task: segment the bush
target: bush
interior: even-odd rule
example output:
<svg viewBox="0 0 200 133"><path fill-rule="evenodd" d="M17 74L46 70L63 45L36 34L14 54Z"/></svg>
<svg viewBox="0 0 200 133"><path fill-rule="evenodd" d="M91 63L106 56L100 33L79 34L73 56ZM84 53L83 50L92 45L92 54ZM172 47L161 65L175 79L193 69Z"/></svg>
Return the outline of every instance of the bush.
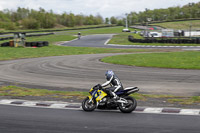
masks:
<svg viewBox="0 0 200 133"><path fill-rule="evenodd" d="M36 19L30 18L26 18L22 20L22 25L24 29L39 29L40 28L40 24Z"/></svg>
<svg viewBox="0 0 200 133"><path fill-rule="evenodd" d="M0 22L0 28L2 28L6 30L15 30L16 28L16 24L12 22Z"/></svg>

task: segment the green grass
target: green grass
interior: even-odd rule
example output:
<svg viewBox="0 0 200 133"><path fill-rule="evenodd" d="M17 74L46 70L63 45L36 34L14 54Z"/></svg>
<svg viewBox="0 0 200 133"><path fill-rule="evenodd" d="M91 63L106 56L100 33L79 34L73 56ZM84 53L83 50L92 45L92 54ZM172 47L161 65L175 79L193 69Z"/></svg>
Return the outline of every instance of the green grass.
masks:
<svg viewBox="0 0 200 133"><path fill-rule="evenodd" d="M0 96L7 96L22 97L29 96L40 97L44 97L61 98L66 99L70 98L75 97L78 99L85 98L89 94L88 92L72 91L58 91L43 89L33 89L20 87L12 86L2 86L4 87L0 87Z"/></svg>
<svg viewBox="0 0 200 133"><path fill-rule="evenodd" d="M72 91L59 91L43 89L36 89L26 88L14 86L4 86L0 87L0 96L6 96L17 97L21 98L29 96L30 97L47 97L51 98L68 99L76 99L81 100L88 96L89 94L88 92ZM190 105L192 104L196 104L200 103L200 96L185 97L181 97L170 95L155 95L135 93L135 94L130 95L132 96L138 100L145 101L146 101L150 98L157 99L166 99L167 102L171 103L186 104Z"/></svg>
<svg viewBox="0 0 200 133"><path fill-rule="evenodd" d="M57 56L70 55L87 54L91 54L108 53L121 53L126 52L124 53L131 52L136 52L147 51L149 50L125 49L119 49L101 48L83 47L73 47L57 46L51 45L51 46L39 48L15 48L7 47L9 48L1 47L0 48L0 60L7 60L25 58L33 58L40 57Z"/></svg>
<svg viewBox="0 0 200 133"><path fill-rule="evenodd" d="M151 25L156 25L164 27L170 29L176 29L189 30L190 24L192 27L192 29L196 29L194 30L199 29L200 29L200 20L192 20L188 21L183 21L171 22L159 23L155 23Z"/></svg>
<svg viewBox="0 0 200 133"><path fill-rule="evenodd" d="M135 43L131 42L128 40L128 36L131 35L135 38L139 39L143 39L143 37L138 34L130 33L120 33L118 34L113 36L113 37L109 42L109 44L113 44L126 45L147 45L162 46L200 46L199 44L183 44L167 43Z"/></svg>
<svg viewBox="0 0 200 133"><path fill-rule="evenodd" d="M78 32L81 32L82 34L82 35L99 34L111 34L120 33L123 28L124 27L119 26L118 27L114 27L102 28L91 29L77 30L63 31L59 32L55 32L55 35L42 36L36 37L26 37L26 41L49 41L50 43L54 42L63 41L67 41L77 38L73 35L77 35ZM0 44L4 42L6 42L6 41L0 41ZM8 43L9 40L7 40Z"/></svg>
<svg viewBox="0 0 200 133"><path fill-rule="evenodd" d="M72 35L58 35L56 34L54 35L41 36L35 37L27 37L26 40L27 42L36 41L48 41L50 44L54 44L55 42L64 41L69 41L75 39L76 37Z"/></svg>
<svg viewBox="0 0 200 133"><path fill-rule="evenodd" d="M169 103L177 104L186 105L199 104L200 102L200 96L183 97L179 96L167 95L160 95L144 94L136 93L131 95L131 96L135 97L137 100L146 101L150 98L153 99L160 99L165 100Z"/></svg>
<svg viewBox="0 0 200 133"><path fill-rule="evenodd" d="M171 103L175 103L189 105L196 103L200 103L200 96L192 96L194 97L190 97L176 98L168 99L168 102Z"/></svg>
<svg viewBox="0 0 200 133"><path fill-rule="evenodd" d="M124 49L117 49L103 48L99 48L79 47L73 47L57 46L52 44L56 44L54 43L64 41L69 41L74 39L77 38L73 35L78 33L75 31L70 31L68 32L61 32L58 34L45 36L33 37L28 37L27 36L26 41L30 42L33 41L48 41L50 44L51 45L47 47L35 48L22 48L4 47L0 47L0 60L6 60L24 58L44 57L51 56L55 56L70 55L85 54L89 54L108 53L116 53L131 52L150 51L148 50L144 50ZM88 34L107 33L111 33L120 32L122 28L123 27L112 27L110 28L102 28L86 30L83 30L84 34ZM6 41L0 41L0 44L4 42Z"/></svg>
<svg viewBox="0 0 200 133"><path fill-rule="evenodd" d="M13 31L14 30L10 30L0 29L0 33L7 32L24 32L35 31L39 31L52 30L65 30L66 28L66 30L70 29L85 28L99 27L104 26L110 26L106 24L101 24L103 25L84 25L80 26L70 27L61 26L61 28L58 27L45 29L17 29ZM38 33L40 32L36 32Z"/></svg>
<svg viewBox="0 0 200 133"><path fill-rule="evenodd" d="M134 66L150 67L169 68L188 69L200 69L200 52L194 51L195 52L188 51L190 52L180 52L162 53L153 53L137 54L121 55L103 58L102 61L109 63Z"/></svg>
<svg viewBox="0 0 200 133"><path fill-rule="evenodd" d="M120 33L118 34L113 36L113 37L109 42L109 44L113 44L128 45L136 45L128 40L128 36L131 35L138 39L142 39L143 37L138 34L128 33Z"/></svg>
<svg viewBox="0 0 200 133"><path fill-rule="evenodd" d="M53 45L54 43L62 41L67 41L77 38L71 35L48 35L50 36L33 37L27 38L27 41L49 41L50 45L51 46L46 47L36 48L22 48L4 47L0 47L0 60L6 60L24 58L42 57L53 56L71 55L84 54L88 54L107 53L113 53L132 52L147 51L149 50L144 50L122 49L116 49L98 48L80 47L73 47L57 46Z"/></svg>
<svg viewBox="0 0 200 133"><path fill-rule="evenodd" d="M82 30L81 32L83 35L96 34L112 34L121 33L121 32L123 28L122 26L118 26L118 27L103 28L97 29L86 30Z"/></svg>
<svg viewBox="0 0 200 133"><path fill-rule="evenodd" d="M79 33L80 31L83 36L85 35L98 34L115 34L122 33L122 29L125 27L119 26L115 27L111 27L103 28L90 29L78 30L68 31L64 31L60 33L59 32L56 34L63 35L77 35L78 31Z"/></svg>

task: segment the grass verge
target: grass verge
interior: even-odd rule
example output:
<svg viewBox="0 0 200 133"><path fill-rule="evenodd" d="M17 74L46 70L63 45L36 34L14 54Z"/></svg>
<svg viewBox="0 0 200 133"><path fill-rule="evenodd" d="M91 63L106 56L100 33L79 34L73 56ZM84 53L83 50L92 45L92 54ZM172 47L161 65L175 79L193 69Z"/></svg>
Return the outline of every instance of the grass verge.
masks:
<svg viewBox="0 0 200 133"><path fill-rule="evenodd" d="M99 34L117 34L122 33L123 26L122 28L122 26L118 26L116 27L112 27L102 28L90 29L76 30L66 31L58 32L55 34L60 35L77 35L78 32L82 32L81 33L84 37L84 35Z"/></svg>
<svg viewBox="0 0 200 133"><path fill-rule="evenodd" d="M42 31L40 32L45 32L51 30L53 31L54 29L56 33L56 30L68 30L72 29L75 30L79 28L87 28L85 29L89 28L88 29L92 28L96 28L97 27L102 28L106 26L111 26L111 27L115 25L101 24L103 25L86 25L80 26L70 27L66 27L62 25L62 26L59 25L54 28L42 29L27 29L21 30L23 29L19 30L21 29L16 29L14 32L38 32ZM0 29L0 33L8 32L12 32L14 31L12 30L10 30Z"/></svg>
<svg viewBox="0 0 200 133"><path fill-rule="evenodd" d="M0 60L9 60L13 59L30 58L42 57L55 56L73 55L86 54L91 54L110 53L126 53L135 52L150 51L152 50L127 49L120 49L102 48L83 47L71 47L59 46L51 45L47 47L37 48L20 48L4 47L0 47Z"/></svg>
<svg viewBox="0 0 200 133"><path fill-rule="evenodd" d="M88 92L72 91L58 91L43 89L33 89L20 87L12 86L3 86L1 87L0 88L0 96L7 96L21 98L23 99L23 97L45 97L63 99L74 99L81 100L90 94ZM130 95L134 97L138 100L145 101L147 101L150 97L152 100L152 98L156 100L157 99L165 99L170 103L185 104L189 105L194 104L199 104L200 102L200 96L186 97L181 97L170 95L156 95L144 94L137 93Z"/></svg>
<svg viewBox="0 0 200 133"><path fill-rule="evenodd" d="M183 97L181 96L165 95L160 95L144 94L137 93L135 94L130 95L134 97L138 100L145 101L147 101L149 98L154 99L161 99L166 100L166 102L174 104L189 105L196 104L200 104L200 96Z"/></svg>
<svg viewBox="0 0 200 133"><path fill-rule="evenodd" d="M0 47L0 60L7 60L25 58L31 58L40 57L55 56L72 55L85 54L89 54L108 53L114 53L133 52L152 51L150 50L122 49L99 48L77 47L72 47L58 46L54 45L55 43L63 41L68 41L72 40L76 38L73 34L77 34L77 31L67 31L65 32L60 32L54 35L45 36L33 37L28 37L27 36L26 41L30 42L33 41L48 41L50 44L51 45L47 47L35 48L22 48L4 47ZM120 30L124 27L111 27L109 28L100 28L96 29L82 30L84 34L88 34L107 33L117 33L122 31ZM6 41L0 41L0 44L4 42Z"/></svg>
<svg viewBox="0 0 200 133"><path fill-rule="evenodd" d="M138 39L142 39L143 37L138 34L128 33L120 33L118 34L113 36L113 37L109 42L109 44L113 44L128 45L137 45L133 43L128 40L128 36L131 35L132 35L136 38Z"/></svg>
<svg viewBox="0 0 200 133"><path fill-rule="evenodd" d="M190 20L188 21L183 21L171 22L157 23L151 24L154 25L160 26L170 29L184 29L189 30L190 28L190 24L192 27L192 29L199 29L200 25L200 20Z"/></svg>
<svg viewBox="0 0 200 133"><path fill-rule="evenodd" d="M199 44L184 44L168 43L135 43L131 42L128 40L128 36L131 35L135 37L133 38L142 39L144 38L138 34L130 33L121 33L119 34L113 36L113 37L109 42L109 44L113 44L128 45L146 45L161 46L200 46Z"/></svg>
<svg viewBox="0 0 200 133"><path fill-rule="evenodd" d="M88 92L71 91L58 91L43 89L32 89L20 87L12 86L3 86L1 87L0 88L0 96L4 96L19 97L31 96L32 97L42 97L59 98L68 99L74 97L78 98L76 99L81 99L87 96L88 94Z"/></svg>
<svg viewBox="0 0 200 133"><path fill-rule="evenodd" d="M153 53L137 54L121 55L103 58L102 61L104 62L116 64L127 65L133 66L148 67L170 68L185 69L200 69L200 52L196 51L189 51L185 52L179 52L161 53Z"/></svg>

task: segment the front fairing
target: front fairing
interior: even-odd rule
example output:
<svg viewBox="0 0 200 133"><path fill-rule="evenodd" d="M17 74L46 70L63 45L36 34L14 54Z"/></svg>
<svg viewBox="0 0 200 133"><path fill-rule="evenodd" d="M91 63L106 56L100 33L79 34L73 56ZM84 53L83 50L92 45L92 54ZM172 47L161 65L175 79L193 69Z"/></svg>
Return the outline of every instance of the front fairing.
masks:
<svg viewBox="0 0 200 133"><path fill-rule="evenodd" d="M100 102L106 95L107 97L107 93L106 93L102 90L98 90L91 88L90 92L89 90L90 95L88 96L90 100L92 97L96 102Z"/></svg>

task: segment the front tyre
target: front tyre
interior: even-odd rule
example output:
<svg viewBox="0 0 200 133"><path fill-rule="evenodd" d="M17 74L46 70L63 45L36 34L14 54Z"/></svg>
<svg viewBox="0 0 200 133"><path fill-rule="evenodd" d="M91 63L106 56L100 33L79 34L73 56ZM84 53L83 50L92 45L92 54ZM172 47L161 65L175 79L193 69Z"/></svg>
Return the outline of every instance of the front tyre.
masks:
<svg viewBox="0 0 200 133"><path fill-rule="evenodd" d="M93 102L93 101L89 103L90 99L88 97L84 99L82 103L82 108L83 110L88 112L93 111L96 107L96 103Z"/></svg>
<svg viewBox="0 0 200 133"><path fill-rule="evenodd" d="M120 104L119 107L120 111L124 113L130 113L135 110L136 106L137 106L137 102L135 98L128 96L123 99L125 99L129 102L125 104Z"/></svg>

